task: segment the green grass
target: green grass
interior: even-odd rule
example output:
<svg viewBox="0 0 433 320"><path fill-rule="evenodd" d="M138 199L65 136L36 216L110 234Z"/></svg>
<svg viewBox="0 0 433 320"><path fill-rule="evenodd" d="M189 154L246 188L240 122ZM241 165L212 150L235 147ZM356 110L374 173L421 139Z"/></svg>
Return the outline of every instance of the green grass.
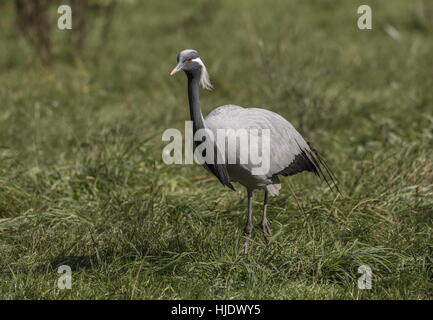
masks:
<svg viewBox="0 0 433 320"><path fill-rule="evenodd" d="M58 44L53 61L46 67L35 62L33 50L15 27L12 3L1 4L0 102L0 298L9 299L433 299L433 125L432 4L428 1L368 1L373 10L373 31L359 31L356 26L358 1L162 1L130 2L118 6L109 39L102 51L96 51L100 29L93 30L82 58L72 64ZM255 229L250 255L241 255L246 208L245 191L237 185L237 193L224 188L199 165L166 165L161 160L162 132L168 128L182 128L188 116L185 76L168 77L178 51L193 47L201 52L216 90L201 93L205 113L222 104L233 103L243 106L268 108L288 118L325 156L338 177L344 197L335 196L311 174L304 173L284 180L281 196L271 199L269 214L274 235L267 247L259 230ZM357 289L358 266L368 264L374 273L372 290ZM73 278L71 291L57 289L58 266L71 265ZM388 23L400 32L399 40L392 39L383 29ZM256 223L260 214L262 194L255 193ZM68 31L55 31L60 40Z"/></svg>

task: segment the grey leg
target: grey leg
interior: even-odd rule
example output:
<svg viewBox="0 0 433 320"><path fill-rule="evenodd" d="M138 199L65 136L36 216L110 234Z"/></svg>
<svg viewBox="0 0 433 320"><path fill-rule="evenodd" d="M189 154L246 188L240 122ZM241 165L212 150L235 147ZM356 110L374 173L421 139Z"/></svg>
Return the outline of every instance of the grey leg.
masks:
<svg viewBox="0 0 433 320"><path fill-rule="evenodd" d="M252 201L253 193L251 190L247 190L248 204L248 218L244 229L244 233L247 238L244 245L244 254L248 254L249 242L251 238L253 227L253 206Z"/></svg>
<svg viewBox="0 0 433 320"><path fill-rule="evenodd" d="M264 196L263 214L262 216L261 227L266 239L272 236L272 234L267 217L268 198L268 191L266 190L265 189Z"/></svg>

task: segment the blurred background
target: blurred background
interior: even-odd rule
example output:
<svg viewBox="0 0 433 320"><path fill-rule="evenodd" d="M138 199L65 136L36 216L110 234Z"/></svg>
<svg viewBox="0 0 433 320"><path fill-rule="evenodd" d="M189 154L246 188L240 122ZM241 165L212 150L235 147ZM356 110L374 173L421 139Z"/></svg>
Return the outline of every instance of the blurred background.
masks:
<svg viewBox="0 0 433 320"><path fill-rule="evenodd" d="M359 30L357 26L359 1L349 0L238 0L145 0L12 0L0 2L0 250L0 268L6 281L0 283L1 296L7 298L272 298L432 298L432 225L433 69L433 2L429 0L371 0L373 30ZM201 94L204 115L217 106L230 103L248 107L264 107L284 115L323 154L338 176L345 197L336 199L308 173L285 180L284 195L272 200L270 217L276 232L274 249L268 249L257 239L258 255L250 261L238 257L245 213L240 190L229 193L199 166L168 166L161 161L161 133L168 128L182 129L188 117L185 76L169 77L179 51L190 47L199 51L207 67L215 89ZM59 264L71 264L81 284L76 291L61 292L52 285ZM356 289L357 267L365 262L371 265L377 284L371 292ZM64 3L72 7L72 30L57 29L58 7Z"/></svg>

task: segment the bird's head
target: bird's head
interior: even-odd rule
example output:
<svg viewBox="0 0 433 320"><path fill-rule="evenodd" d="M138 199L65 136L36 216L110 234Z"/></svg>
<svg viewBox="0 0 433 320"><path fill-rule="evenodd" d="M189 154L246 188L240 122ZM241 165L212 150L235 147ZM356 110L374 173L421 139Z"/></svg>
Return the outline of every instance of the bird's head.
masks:
<svg viewBox="0 0 433 320"><path fill-rule="evenodd" d="M206 68L197 51L192 49L187 49L180 52L177 56L177 64L175 68L171 71L170 75L174 74L181 70L182 70L187 74L194 76L199 76L201 86L206 89L211 90L213 85L210 82L209 75Z"/></svg>

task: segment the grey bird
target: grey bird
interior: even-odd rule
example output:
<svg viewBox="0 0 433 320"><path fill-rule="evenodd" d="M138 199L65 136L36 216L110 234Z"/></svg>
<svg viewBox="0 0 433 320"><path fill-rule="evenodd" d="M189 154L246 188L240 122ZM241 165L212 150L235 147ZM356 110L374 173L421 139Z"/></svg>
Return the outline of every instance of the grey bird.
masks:
<svg viewBox="0 0 433 320"><path fill-rule="evenodd" d="M237 161L233 163L227 161L229 156L227 148L222 148L220 143L215 142L215 161L207 161L203 164L205 168L212 172L222 184L234 190L232 182L238 182L247 189L248 215L244 231L246 239L243 251L247 254L253 228L253 206L252 201L253 191L259 189L264 190L264 202L262 218L260 225L266 239L272 236L271 231L267 217L268 195L277 196L281 187L279 175L288 176L305 171L310 171L326 182L331 189L339 192L334 175L319 154L300 134L288 121L276 113L268 110L256 108L245 108L231 104L221 106L210 112L205 119L202 114L199 98L199 85L208 90L212 88L207 70L197 51L192 49L187 49L180 52L177 56L177 64L170 74L171 75L183 70L187 76L188 84L188 96L190 113L194 133L201 129L210 130L216 135L218 129L228 130L249 129L255 129L259 130L268 129L270 133L269 146L269 159L268 170L262 174L253 174L254 163ZM224 160L221 164L216 157L222 154ZM237 151L234 159L240 160ZM195 141L194 147L198 146ZM235 147L240 148L239 144Z"/></svg>

